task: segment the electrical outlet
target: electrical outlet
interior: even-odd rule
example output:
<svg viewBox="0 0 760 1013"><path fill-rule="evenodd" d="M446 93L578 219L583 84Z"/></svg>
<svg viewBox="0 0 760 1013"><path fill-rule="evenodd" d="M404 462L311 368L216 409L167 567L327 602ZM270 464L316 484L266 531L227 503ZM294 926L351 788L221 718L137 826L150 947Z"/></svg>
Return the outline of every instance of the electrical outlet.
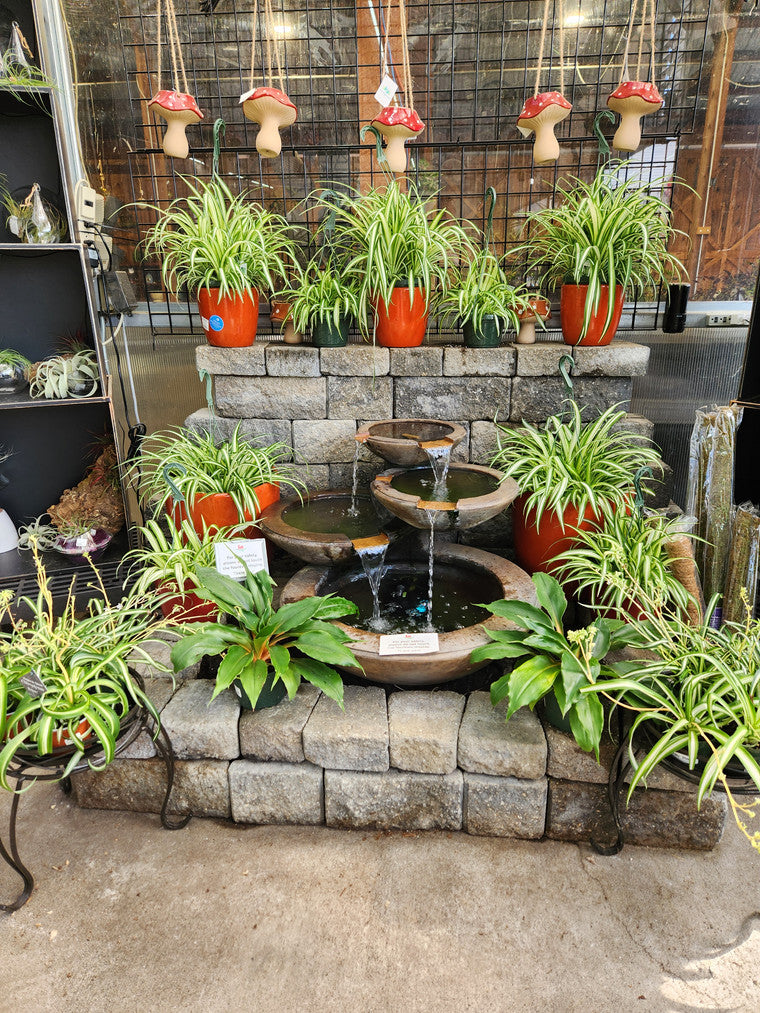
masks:
<svg viewBox="0 0 760 1013"><path fill-rule="evenodd" d="M76 218L79 222L89 226L103 224L105 207L103 195L99 194L93 189L80 180L77 185L75 191Z"/></svg>
<svg viewBox="0 0 760 1013"><path fill-rule="evenodd" d="M747 314L742 312L735 312L733 313L726 313L708 314L707 319L707 327L746 326L749 324L749 318Z"/></svg>

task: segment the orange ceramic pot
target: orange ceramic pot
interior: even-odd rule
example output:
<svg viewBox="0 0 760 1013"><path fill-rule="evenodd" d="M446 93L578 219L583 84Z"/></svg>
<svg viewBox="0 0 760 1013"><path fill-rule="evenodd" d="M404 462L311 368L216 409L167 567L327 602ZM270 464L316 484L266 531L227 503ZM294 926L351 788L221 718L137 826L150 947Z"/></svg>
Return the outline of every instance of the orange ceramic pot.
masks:
<svg viewBox="0 0 760 1013"><path fill-rule="evenodd" d="M186 581L182 593L180 593L177 585L160 585L158 589L162 596L160 607L165 618L173 617L185 623L206 622L212 622L217 619L218 611L217 607L214 603L202 600L189 589L193 586L190 581Z"/></svg>
<svg viewBox="0 0 760 1013"><path fill-rule="evenodd" d="M518 564L530 574L537 571L555 573L558 568L550 563L558 555L573 547L576 541L574 536L576 531L593 529L601 519L587 508L581 518L577 509L570 507L563 513L564 531L559 515L551 511L545 511L537 525L535 519L535 509L525 510L526 496L518 496L513 505L513 530L514 546Z"/></svg>
<svg viewBox="0 0 760 1013"><path fill-rule="evenodd" d="M603 329L607 314L609 298L609 288L606 284L601 287L601 294L598 308L591 316L587 332L582 338L584 311L588 289L587 285L563 284L561 291L561 301L560 308L561 326L564 340L568 345L593 346L607 346L612 340L619 324L624 302L624 293L621 285L616 285L612 318L607 328Z"/></svg>
<svg viewBox="0 0 760 1013"><path fill-rule="evenodd" d="M219 297L219 289L200 289L198 295L198 303L203 329L209 344L220 347L246 347L252 345L256 336L258 319L259 295L256 291L239 296Z"/></svg>
<svg viewBox="0 0 760 1013"><path fill-rule="evenodd" d="M393 290L390 301L386 303L381 297L374 302L375 318L375 333L378 345L385 347L417 347L421 345L425 336L428 319L428 312L425 293L415 287L413 300L410 306L409 288L398 286Z"/></svg>

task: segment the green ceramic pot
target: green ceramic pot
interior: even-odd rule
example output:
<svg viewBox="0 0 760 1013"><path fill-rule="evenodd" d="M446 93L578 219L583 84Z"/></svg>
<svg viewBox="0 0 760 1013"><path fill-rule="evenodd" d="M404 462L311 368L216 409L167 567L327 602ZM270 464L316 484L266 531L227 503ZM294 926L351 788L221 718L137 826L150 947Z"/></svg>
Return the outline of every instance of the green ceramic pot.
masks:
<svg viewBox="0 0 760 1013"><path fill-rule="evenodd" d="M494 315L485 315L482 320L480 328L476 330L471 321L465 322L463 326L464 343L466 347L480 348L487 347L499 347L501 340L501 332L500 323Z"/></svg>
<svg viewBox="0 0 760 1013"><path fill-rule="evenodd" d="M280 680L273 684L273 673L270 672L266 679L263 687L254 707L252 709L250 699L238 681L233 684L243 710L260 710L274 706L282 701L286 694L286 685Z"/></svg>
<svg viewBox="0 0 760 1013"><path fill-rule="evenodd" d="M332 319L316 322L312 328L312 344L320 347L338 347L347 345L350 322L348 318L342 316L337 327Z"/></svg>

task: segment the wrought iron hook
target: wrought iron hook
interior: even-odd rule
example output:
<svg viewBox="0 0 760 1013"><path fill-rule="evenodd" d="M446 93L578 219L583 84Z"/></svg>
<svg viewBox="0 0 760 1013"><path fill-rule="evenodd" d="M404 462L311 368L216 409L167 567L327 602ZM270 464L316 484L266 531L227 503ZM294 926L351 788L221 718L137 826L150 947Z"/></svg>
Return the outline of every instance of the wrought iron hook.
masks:
<svg viewBox="0 0 760 1013"><path fill-rule="evenodd" d="M185 499L184 495L172 479L171 472L175 471L183 475L187 475L187 470L181 463L169 461L165 464L162 471L164 479L171 492L173 498L176 503L185 503Z"/></svg>
<svg viewBox="0 0 760 1013"><path fill-rule="evenodd" d="M372 124L367 124L361 128L360 135L360 141L364 141L366 133L370 131L374 134L376 141L376 153L378 162L381 166L386 167L388 163L383 151L382 142L382 135L376 127Z"/></svg>
<svg viewBox="0 0 760 1013"><path fill-rule="evenodd" d="M219 117L214 123L213 132L213 154L212 171L214 176L219 175L219 166L221 146L221 139L225 136L226 130L226 124L223 118Z"/></svg>
<svg viewBox="0 0 760 1013"><path fill-rule="evenodd" d="M560 358L558 368L565 385L568 397L574 400L574 385L573 380L570 374L570 370L574 363L573 357L568 353L566 353Z"/></svg>
<svg viewBox="0 0 760 1013"><path fill-rule="evenodd" d="M634 475L633 481L635 492L634 505L634 509L639 516L643 515L645 494L642 488L642 480L646 477L654 478L654 473L653 469L650 465L646 465L639 468Z"/></svg>
<svg viewBox="0 0 760 1013"><path fill-rule="evenodd" d="M489 186L485 192L485 200L487 204L490 200L486 218L486 226L484 234L484 248L488 248L492 241L493 237L493 219L495 204L497 200L497 194L494 186Z"/></svg>

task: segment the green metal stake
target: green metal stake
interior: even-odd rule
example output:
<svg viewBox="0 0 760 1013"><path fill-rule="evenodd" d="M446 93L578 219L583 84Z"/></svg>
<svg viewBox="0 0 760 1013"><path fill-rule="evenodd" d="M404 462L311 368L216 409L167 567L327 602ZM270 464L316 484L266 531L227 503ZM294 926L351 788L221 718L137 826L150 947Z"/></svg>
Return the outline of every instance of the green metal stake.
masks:
<svg viewBox="0 0 760 1013"><path fill-rule="evenodd" d="M213 129L213 138L214 144L213 153L212 172L215 177L219 174L219 166L221 146L221 140L224 136L226 132L226 124L223 118L220 117L215 121Z"/></svg>
<svg viewBox="0 0 760 1013"><path fill-rule="evenodd" d="M371 131L374 135L376 140L376 153L379 164L384 167L387 167L387 160L384 154L382 146L382 135L373 124L367 124L361 128L360 135L360 140L364 142L367 131Z"/></svg>
<svg viewBox="0 0 760 1013"><path fill-rule="evenodd" d="M166 483L170 490L175 503L185 503L185 497L173 480L171 476L172 471L178 472L182 475L187 475L187 470L181 463L169 461L163 467L163 476Z"/></svg>
<svg viewBox="0 0 760 1013"><path fill-rule="evenodd" d="M495 205L497 198L497 194L493 186L489 186L485 192L485 199L488 203L490 199L490 205L488 208L486 226L484 234L484 249L486 249L491 245L493 238L493 218Z"/></svg>
<svg viewBox="0 0 760 1013"><path fill-rule="evenodd" d="M642 489L642 479L646 477L654 478L653 468L648 465L639 468L634 475L633 483L635 489L634 510L639 518L643 517L645 497L645 493Z"/></svg>
<svg viewBox="0 0 760 1013"><path fill-rule="evenodd" d="M614 124L615 117L611 110L605 109L597 114L593 122L593 131L598 140L599 151L597 163L597 169L603 164L607 164L611 158L611 148L601 128L602 121L606 119Z"/></svg>

